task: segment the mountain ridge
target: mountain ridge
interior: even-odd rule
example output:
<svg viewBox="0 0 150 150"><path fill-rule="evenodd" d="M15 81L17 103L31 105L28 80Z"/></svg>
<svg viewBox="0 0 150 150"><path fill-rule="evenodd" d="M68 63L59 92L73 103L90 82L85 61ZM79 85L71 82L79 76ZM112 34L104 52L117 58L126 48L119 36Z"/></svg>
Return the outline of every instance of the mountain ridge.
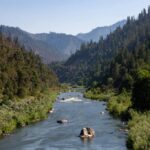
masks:
<svg viewBox="0 0 150 150"><path fill-rule="evenodd" d="M49 37L54 34L50 33L40 33L36 34L30 33L21 29L18 27L12 27L1 25L0 28L0 32L4 34L4 36L9 37L13 39L15 39L17 38L21 46L25 47L26 50L32 50L35 54L39 54L44 62L45 63L50 63L54 61L61 61L65 60L71 55L68 53L72 51L73 53L77 50L75 49L79 49L80 45L81 45L82 41L73 36L65 34L59 34L55 33L58 36L52 40L56 40L54 45L51 42L45 41L38 36L46 35L46 38ZM69 43L73 43L73 48L72 46L68 47L71 44ZM61 44L63 45L59 47L56 45L58 45L59 42L59 46ZM63 40L66 39L65 43L63 43ZM57 44L57 40L59 40L59 41ZM66 50L67 50L67 52L63 52ZM61 35L61 37L59 36ZM62 48L63 46L63 50Z"/></svg>
<svg viewBox="0 0 150 150"><path fill-rule="evenodd" d="M106 38L106 36L117 29L117 27L121 27L121 28L125 25L126 21L127 20L123 20L119 21L111 25L107 26L97 27L86 33L80 33L75 36L85 41L91 41L91 40L95 42L98 42L100 38L101 37Z"/></svg>
<svg viewBox="0 0 150 150"><path fill-rule="evenodd" d="M13 27L2 25L0 27L0 32L6 36L7 37L9 37L15 40L17 39L20 45L26 49L28 51L32 51L36 54L40 55L44 63L48 64L52 62L60 61L64 61L66 60L73 54L78 50L79 50L83 42L84 43L88 42L90 41L80 38L80 37L69 34L61 33L49 32L51 33L30 33L21 29L22 28L17 27ZM104 35L102 29L106 27L98 27L94 29L91 31L99 30L99 28L102 30L97 33L97 39L99 39L102 34L103 34L104 39L109 33L110 35L110 28L108 33L108 31L107 30L107 34ZM125 21L121 21L117 23L113 25L113 30L114 30L119 26L125 23ZM94 41L95 39L96 38L91 36L90 38Z"/></svg>

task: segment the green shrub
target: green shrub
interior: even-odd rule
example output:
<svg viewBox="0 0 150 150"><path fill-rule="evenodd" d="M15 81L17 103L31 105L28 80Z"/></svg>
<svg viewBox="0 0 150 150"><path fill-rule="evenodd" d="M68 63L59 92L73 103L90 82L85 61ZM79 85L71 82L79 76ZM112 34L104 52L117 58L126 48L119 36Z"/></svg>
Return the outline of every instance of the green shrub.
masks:
<svg viewBox="0 0 150 150"><path fill-rule="evenodd" d="M103 101L105 101L110 100L108 99L116 93L114 91L110 89L111 90L103 90L100 88L94 88L87 90L84 94L85 97L91 99Z"/></svg>
<svg viewBox="0 0 150 150"><path fill-rule="evenodd" d="M129 131L128 139L127 141L127 145L130 149L139 150L149 150L150 148L150 112L146 112L142 114L140 113L138 113L134 111L131 112L132 120L129 121L128 125L130 130Z"/></svg>
<svg viewBox="0 0 150 150"><path fill-rule="evenodd" d="M124 92L118 95L112 96L109 100L107 105L109 112L115 116L116 117L122 117L120 118L125 119L128 115L128 110L131 105L132 105L131 102L130 98L131 98L130 94L126 92Z"/></svg>

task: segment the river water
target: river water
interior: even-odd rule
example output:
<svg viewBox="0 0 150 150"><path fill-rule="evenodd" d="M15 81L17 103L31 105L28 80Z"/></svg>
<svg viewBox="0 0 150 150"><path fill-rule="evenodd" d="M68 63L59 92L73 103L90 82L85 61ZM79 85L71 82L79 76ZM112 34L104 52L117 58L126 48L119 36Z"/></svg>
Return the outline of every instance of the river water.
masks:
<svg viewBox="0 0 150 150"><path fill-rule="evenodd" d="M54 112L49 115L48 119L25 127L17 130L12 134L0 140L0 150L126 150L126 135L123 131L119 130L122 126L121 121L115 119L110 116L106 110L105 111L106 106L104 102L92 101L83 98L82 94L77 92L69 92L65 93L61 93L58 98L58 99L55 103L54 108ZM80 132L83 127L90 127L94 129L96 134L92 140L85 139L87 140L81 140L78 136ZM69 122L65 124L58 124L56 121L60 119L67 119ZM67 99L73 97L75 99ZM105 113L99 113L103 111Z"/></svg>

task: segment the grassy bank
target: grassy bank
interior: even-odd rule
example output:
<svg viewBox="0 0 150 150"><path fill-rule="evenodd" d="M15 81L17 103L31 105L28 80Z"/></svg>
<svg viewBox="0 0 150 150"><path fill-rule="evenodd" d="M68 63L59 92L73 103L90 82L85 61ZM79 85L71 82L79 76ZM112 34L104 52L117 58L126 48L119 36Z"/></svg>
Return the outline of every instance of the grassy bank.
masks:
<svg viewBox="0 0 150 150"><path fill-rule="evenodd" d="M107 108L110 113L115 117L121 118L123 119L128 113L128 108L131 107L132 104L130 98L131 100L131 94L130 94L126 92L125 91L120 94L116 94L118 93L114 91L116 90L111 89L107 90L103 90L99 88L95 88L93 89L87 90L84 94L85 97L90 99L102 101L106 101L108 102L107 104Z"/></svg>
<svg viewBox="0 0 150 150"><path fill-rule="evenodd" d="M98 91L98 87L97 89L92 89L88 91L83 95L88 98L98 100L106 100L108 101L107 106L108 111L115 117L122 118L120 119L128 121L128 127L127 127L129 131L128 134L127 143L127 147L132 150L150 150L150 111L144 112L143 113L139 112L138 112L132 108L131 98L131 94L126 92L125 91L119 94L115 93L114 90L104 91L104 92L101 90Z"/></svg>
<svg viewBox="0 0 150 150"><path fill-rule="evenodd" d="M36 97L30 96L20 99L17 98L12 101L13 100L9 100L0 106L0 135L2 136L10 133L14 131L16 128L21 127L22 127L29 124L46 118L50 109L52 109L54 101L55 101L58 91L58 89L53 89L55 90L47 90L42 93L39 93Z"/></svg>
<svg viewBox="0 0 150 150"><path fill-rule="evenodd" d="M126 92L122 92L121 94L117 94L109 98L109 100L107 104L108 111L115 117L122 118L120 119L127 120L129 116L129 112L128 111L132 104L131 101L131 94L130 94Z"/></svg>
<svg viewBox="0 0 150 150"><path fill-rule="evenodd" d="M125 92L118 95L114 96L109 99L108 104L107 106L109 111L113 116L121 118L123 120L128 120L128 130L129 130L128 134L127 143L127 147L132 150L150 150L150 111L144 112L138 112L132 108L131 97L128 93Z"/></svg>
<svg viewBox="0 0 150 150"><path fill-rule="evenodd" d="M150 112L141 113L137 112L134 110L130 110L131 118L129 122L128 123L129 133L127 141L127 145L129 149L140 150L150 150Z"/></svg>
<svg viewBox="0 0 150 150"><path fill-rule="evenodd" d="M114 90L103 90L99 88L91 88L93 89L86 90L84 94L84 96L85 98L97 100L102 101L108 101L111 97L115 95L115 94Z"/></svg>

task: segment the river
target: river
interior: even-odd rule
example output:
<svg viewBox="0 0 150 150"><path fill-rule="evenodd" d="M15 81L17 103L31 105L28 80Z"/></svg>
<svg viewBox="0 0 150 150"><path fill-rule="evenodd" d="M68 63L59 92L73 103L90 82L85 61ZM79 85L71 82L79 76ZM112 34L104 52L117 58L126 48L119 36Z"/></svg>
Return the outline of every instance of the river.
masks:
<svg viewBox="0 0 150 150"><path fill-rule="evenodd" d="M84 98L81 93L75 92L68 92L66 93L61 93L58 98L58 99L55 103L54 108L54 112L45 120L25 127L17 130L12 134L0 140L0 150L126 150L126 134L119 129L123 126L122 125L121 121L112 118L109 114L105 109L106 107L105 102L101 102L88 100ZM81 140L78 136L80 132L83 127L90 127L94 129L96 134L92 140ZM67 119L69 122L65 124L58 124L56 121L60 119ZM63 100L61 98L67 99L75 96L75 101ZM105 113L99 113L103 111Z"/></svg>

